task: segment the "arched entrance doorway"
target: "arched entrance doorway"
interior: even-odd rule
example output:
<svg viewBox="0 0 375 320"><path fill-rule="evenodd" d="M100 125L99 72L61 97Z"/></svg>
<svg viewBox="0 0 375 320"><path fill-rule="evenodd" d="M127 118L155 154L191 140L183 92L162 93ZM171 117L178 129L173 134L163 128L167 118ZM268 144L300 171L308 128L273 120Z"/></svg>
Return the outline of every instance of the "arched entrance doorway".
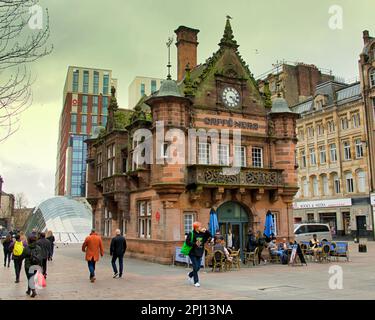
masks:
<svg viewBox="0 0 375 320"><path fill-rule="evenodd" d="M232 201L223 203L217 210L217 213L220 231L224 238L228 247L234 247L236 250L241 249L241 257L246 247L246 239L248 227L252 225L252 221L249 220L249 213L240 203Z"/></svg>

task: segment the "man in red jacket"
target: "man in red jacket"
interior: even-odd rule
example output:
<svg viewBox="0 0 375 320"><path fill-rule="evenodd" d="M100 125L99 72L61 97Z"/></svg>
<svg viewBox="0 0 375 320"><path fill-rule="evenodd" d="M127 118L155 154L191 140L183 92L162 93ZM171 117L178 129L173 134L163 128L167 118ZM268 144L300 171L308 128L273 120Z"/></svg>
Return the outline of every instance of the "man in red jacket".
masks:
<svg viewBox="0 0 375 320"><path fill-rule="evenodd" d="M95 282L96 278L95 277L95 266L97 261L99 261L99 252L102 257L103 257L104 253L102 239L95 231L93 228L90 234L85 240L82 246L82 251L86 253L86 261L88 262L88 266L90 274L90 280L91 282Z"/></svg>

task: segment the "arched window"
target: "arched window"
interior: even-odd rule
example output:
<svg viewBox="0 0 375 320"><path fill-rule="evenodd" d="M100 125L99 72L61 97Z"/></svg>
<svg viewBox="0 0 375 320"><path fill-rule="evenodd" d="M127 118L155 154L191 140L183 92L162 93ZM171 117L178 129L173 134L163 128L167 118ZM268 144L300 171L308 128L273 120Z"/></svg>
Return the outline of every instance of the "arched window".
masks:
<svg viewBox="0 0 375 320"><path fill-rule="evenodd" d="M321 176L322 188L322 195L328 195L329 193L328 179L327 175L323 175Z"/></svg>
<svg viewBox="0 0 375 320"><path fill-rule="evenodd" d="M309 197L309 184L307 178L303 178L302 180L303 192L303 196L305 197Z"/></svg>
<svg viewBox="0 0 375 320"><path fill-rule="evenodd" d="M375 69L371 69L369 75L369 77L370 87L374 87L375 85Z"/></svg>
<svg viewBox="0 0 375 320"><path fill-rule="evenodd" d="M366 190L366 174L363 170L359 170L358 169L357 174L358 192L365 192Z"/></svg>
<svg viewBox="0 0 375 320"><path fill-rule="evenodd" d="M332 180L333 178L334 192L335 194L339 194L341 191L340 185L340 181L339 177L337 173L335 173L334 175L333 173Z"/></svg>
<svg viewBox="0 0 375 320"><path fill-rule="evenodd" d="M316 176L313 176L311 180L312 180L312 186L313 192L313 196L319 196L319 193L318 180Z"/></svg>
<svg viewBox="0 0 375 320"><path fill-rule="evenodd" d="M347 172L346 174L345 172L346 189L347 192L349 193L353 193L354 191L354 185L353 176L351 172Z"/></svg>

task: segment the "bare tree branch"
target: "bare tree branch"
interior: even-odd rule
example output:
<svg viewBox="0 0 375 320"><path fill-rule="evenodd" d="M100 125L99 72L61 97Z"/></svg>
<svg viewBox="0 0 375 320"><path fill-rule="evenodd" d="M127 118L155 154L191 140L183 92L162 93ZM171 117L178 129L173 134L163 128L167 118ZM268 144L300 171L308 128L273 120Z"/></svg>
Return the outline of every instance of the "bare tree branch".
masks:
<svg viewBox="0 0 375 320"><path fill-rule="evenodd" d="M44 26L40 29L31 29L29 23L31 18L33 18L30 8L38 4L40 0L0 0L0 143L16 132L19 127L19 117L22 112L32 104L32 95L31 86L35 80L32 80L31 74L27 67L29 63L37 60L51 53L53 47L46 45L50 34L48 10L41 11L44 17L41 17Z"/></svg>

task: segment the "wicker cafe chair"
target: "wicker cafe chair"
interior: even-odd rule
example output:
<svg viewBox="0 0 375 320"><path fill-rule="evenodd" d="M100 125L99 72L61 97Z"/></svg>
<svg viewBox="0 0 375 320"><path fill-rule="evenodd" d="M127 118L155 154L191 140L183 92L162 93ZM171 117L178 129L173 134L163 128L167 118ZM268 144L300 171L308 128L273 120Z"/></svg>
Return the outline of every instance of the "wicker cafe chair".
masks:
<svg viewBox="0 0 375 320"><path fill-rule="evenodd" d="M219 250L215 250L213 254L213 259L212 272L214 272L218 269L220 270L218 271L223 271L225 267L225 256L223 252Z"/></svg>
<svg viewBox="0 0 375 320"><path fill-rule="evenodd" d="M324 261L329 262L330 260L330 249L331 249L329 244L324 244L321 250L320 255L320 261L322 262Z"/></svg>
<svg viewBox="0 0 375 320"><path fill-rule="evenodd" d="M311 249L310 248L309 242L301 241L300 243L300 247L305 258L305 259L308 258L310 260L312 260L313 256L313 250Z"/></svg>
<svg viewBox="0 0 375 320"><path fill-rule="evenodd" d="M240 249L236 251L232 251L232 253L230 255L232 258L233 259L231 263L231 266L236 266L239 271L240 267L240 264L241 260L240 255Z"/></svg>
<svg viewBox="0 0 375 320"><path fill-rule="evenodd" d="M268 249L269 253L269 259L270 263L280 263L280 257L276 254L272 254L270 249L269 251Z"/></svg>
<svg viewBox="0 0 375 320"><path fill-rule="evenodd" d="M246 265L249 261L253 263L253 267L254 266L257 264L258 258L259 247L256 247L254 251L250 252L245 252L244 255L244 262Z"/></svg>

